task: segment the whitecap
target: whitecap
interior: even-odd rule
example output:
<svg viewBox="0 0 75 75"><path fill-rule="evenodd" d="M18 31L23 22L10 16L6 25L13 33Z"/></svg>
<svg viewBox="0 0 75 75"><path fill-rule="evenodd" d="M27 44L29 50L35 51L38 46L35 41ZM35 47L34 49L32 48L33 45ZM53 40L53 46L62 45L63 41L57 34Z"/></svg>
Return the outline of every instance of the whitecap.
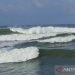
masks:
<svg viewBox="0 0 75 75"><path fill-rule="evenodd" d="M9 51L5 50L5 51L0 50L0 63L14 62L18 62L25 61L35 58L37 58L39 55L39 49L36 47L27 47L27 48L13 49Z"/></svg>
<svg viewBox="0 0 75 75"><path fill-rule="evenodd" d="M38 42L47 42L51 43L60 42L72 42L70 41L75 40L75 36L74 35L70 35L70 36L61 37L57 37L46 39L42 40L38 40Z"/></svg>

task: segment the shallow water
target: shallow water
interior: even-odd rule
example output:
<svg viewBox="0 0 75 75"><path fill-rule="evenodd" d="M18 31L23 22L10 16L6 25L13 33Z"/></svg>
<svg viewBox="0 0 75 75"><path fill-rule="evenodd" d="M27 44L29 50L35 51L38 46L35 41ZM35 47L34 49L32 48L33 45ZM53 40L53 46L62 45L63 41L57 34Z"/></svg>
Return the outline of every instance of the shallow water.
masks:
<svg viewBox="0 0 75 75"><path fill-rule="evenodd" d="M42 58L33 59L35 60L30 60L26 62L12 63L10 63L0 64L0 75L55 75L55 66L58 65L75 65L75 58L58 58L44 57L40 57Z"/></svg>

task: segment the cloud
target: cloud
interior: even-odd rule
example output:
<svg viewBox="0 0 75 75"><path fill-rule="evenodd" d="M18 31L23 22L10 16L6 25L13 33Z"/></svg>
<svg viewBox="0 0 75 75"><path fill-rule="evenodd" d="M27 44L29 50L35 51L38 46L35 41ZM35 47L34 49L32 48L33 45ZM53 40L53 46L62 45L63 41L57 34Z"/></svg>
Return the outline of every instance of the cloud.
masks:
<svg viewBox="0 0 75 75"><path fill-rule="evenodd" d="M18 12L25 12L23 13L27 12L31 11L29 12L36 10L38 9L36 8L44 8L44 10L47 10L48 8L48 11L56 10L57 8L57 11L62 11L69 14L75 14L75 0L6 0L8 1L5 0L1 1L0 2L0 12L11 12L9 13L15 12L13 13Z"/></svg>
<svg viewBox="0 0 75 75"><path fill-rule="evenodd" d="M40 8L44 6L44 4L38 0L33 0L33 2L35 6Z"/></svg>
<svg viewBox="0 0 75 75"><path fill-rule="evenodd" d="M64 6L63 8L64 8L66 12L72 15L73 14L75 14L75 0L68 0Z"/></svg>
<svg viewBox="0 0 75 75"><path fill-rule="evenodd" d="M39 24L44 23L42 24L51 23L60 23L58 22L62 23L61 22L65 23L68 22L66 23L71 22L72 24L72 20L75 24L75 0L0 0L0 22L4 24L5 22L5 24L10 22L11 23L17 23L24 24L22 23L27 24L35 24L33 23L37 24L35 23Z"/></svg>
<svg viewBox="0 0 75 75"><path fill-rule="evenodd" d="M75 0L32 0L34 5L39 8L45 8L46 10L46 8L52 11L52 10L56 10L57 8L57 11L62 11L66 13L71 15L74 14L75 14Z"/></svg>
<svg viewBox="0 0 75 75"><path fill-rule="evenodd" d="M46 7L49 1L50 0L32 0L33 4L37 7L39 8Z"/></svg>
<svg viewBox="0 0 75 75"><path fill-rule="evenodd" d="M32 9L32 4L31 0L9 0L11 1L7 0L7 2L1 2L0 0L0 11L5 12L25 12Z"/></svg>

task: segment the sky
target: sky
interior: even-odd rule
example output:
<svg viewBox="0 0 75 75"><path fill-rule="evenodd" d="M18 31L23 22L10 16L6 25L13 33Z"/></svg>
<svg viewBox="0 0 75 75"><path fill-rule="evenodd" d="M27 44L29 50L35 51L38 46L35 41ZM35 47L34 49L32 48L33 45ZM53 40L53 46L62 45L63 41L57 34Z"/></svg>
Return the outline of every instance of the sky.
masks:
<svg viewBox="0 0 75 75"><path fill-rule="evenodd" d="M34 24L32 25L45 24L75 24L75 0L0 0L0 25L30 25Z"/></svg>

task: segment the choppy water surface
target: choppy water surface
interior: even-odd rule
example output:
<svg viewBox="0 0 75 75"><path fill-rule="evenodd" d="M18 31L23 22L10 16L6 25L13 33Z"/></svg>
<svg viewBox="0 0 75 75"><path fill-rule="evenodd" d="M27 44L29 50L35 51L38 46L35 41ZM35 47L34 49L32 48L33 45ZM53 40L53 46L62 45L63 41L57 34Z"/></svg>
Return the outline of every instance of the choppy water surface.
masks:
<svg viewBox="0 0 75 75"><path fill-rule="evenodd" d="M55 66L58 65L75 65L75 58L54 58L48 57L45 57L37 59L33 60L30 60L26 62L14 63L0 64L0 75L11 75L9 74L14 75L55 75Z"/></svg>
<svg viewBox="0 0 75 75"><path fill-rule="evenodd" d="M37 27L33 26L29 26L31 27L6 27L0 28L0 75L11 75L9 74L14 75L54 75L54 69L55 65L74 65L75 63L75 58L73 57L51 57L48 55L47 57L46 53L45 56L40 53L44 53L47 51L49 54L50 50L61 50L74 51L75 49L75 27L73 26L63 26L65 27L60 26L54 27L56 26L35 26ZM41 55L41 57L38 56Z"/></svg>

